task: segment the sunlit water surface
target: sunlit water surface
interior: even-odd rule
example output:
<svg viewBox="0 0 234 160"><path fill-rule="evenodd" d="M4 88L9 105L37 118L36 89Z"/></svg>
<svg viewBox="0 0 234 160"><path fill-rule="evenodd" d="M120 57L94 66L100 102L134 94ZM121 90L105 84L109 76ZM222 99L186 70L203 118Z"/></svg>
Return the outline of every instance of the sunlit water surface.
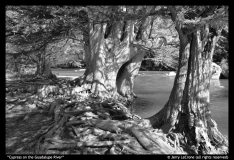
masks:
<svg viewBox="0 0 234 160"><path fill-rule="evenodd" d="M169 98L170 93L173 86L174 76L170 77L165 74L170 72L160 71L140 71L135 81L134 91L138 97L134 103L134 113L144 118L151 116L158 112L165 105ZM223 134L228 136L228 80L211 80L210 96L211 112L212 117L213 117L218 125L218 128Z"/></svg>

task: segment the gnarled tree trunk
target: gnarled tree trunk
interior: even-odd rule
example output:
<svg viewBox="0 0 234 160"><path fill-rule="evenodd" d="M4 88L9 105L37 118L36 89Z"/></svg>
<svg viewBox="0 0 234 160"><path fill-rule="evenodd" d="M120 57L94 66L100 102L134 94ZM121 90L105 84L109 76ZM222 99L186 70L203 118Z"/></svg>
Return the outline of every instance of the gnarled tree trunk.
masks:
<svg viewBox="0 0 234 160"><path fill-rule="evenodd" d="M116 90L116 86L115 82L117 73L122 64L129 60L130 56L130 52L128 38L121 42L120 43L119 37L117 37L121 35L121 23L115 23L115 31L114 29L110 38L104 39L105 27L107 26L104 24L95 24L94 27L90 25L89 36L85 38L87 39L85 48L86 56L86 70L84 74L85 78L83 83L89 84L92 92L100 96L105 96L110 94L114 94Z"/></svg>
<svg viewBox="0 0 234 160"><path fill-rule="evenodd" d="M212 67L211 67L214 48L219 37L216 32L212 29L209 36L207 34L203 34L204 30L209 30L208 25L205 28L192 33L190 43L189 42L186 36L184 43L180 46L179 63L179 68L176 75L173 88L169 100L163 109L153 116L148 118L153 126L157 128L161 128L164 132L169 133L171 132L180 133L185 137L185 141L188 146L195 146L192 150L196 153L212 153L213 149L216 149L221 146L227 146L227 139L217 130L217 125L211 116L210 109L210 94L209 90L212 71ZM183 46L187 43L186 47Z"/></svg>
<svg viewBox="0 0 234 160"><path fill-rule="evenodd" d="M135 50L130 44L133 38L133 30L134 24L131 20L126 22L114 22L110 25L111 24L95 24L89 23L87 26L87 30L86 35L84 34L85 47L85 52L86 70L84 74L84 79L83 84L92 90L91 92L102 97L111 96L116 96L116 93L120 93L122 96L129 97L132 92L132 87L134 82L134 78L138 71L142 59L144 52L140 51L135 46ZM123 84L123 78L119 78L123 76L123 75L127 76L126 78L128 82ZM122 91L127 88L129 88L128 94L127 91ZM118 70L122 67L121 71ZM117 78L117 74L120 76ZM136 70L133 72L131 71ZM137 65L134 64L137 63Z"/></svg>
<svg viewBox="0 0 234 160"><path fill-rule="evenodd" d="M86 27L86 31L83 36L85 43L85 47L84 45L85 52L86 70L83 77L84 77L82 84L86 85L87 87L91 89L91 92L102 97L108 96L112 96L121 95L129 98L134 96L133 90L134 80L139 70L144 55L146 51L139 45L132 45L134 38L138 40L143 38L144 36L148 38L148 32L146 36L144 34L148 25L149 20L142 20L142 24L136 36L134 33L134 21L111 21L107 23L94 24L90 21Z"/></svg>

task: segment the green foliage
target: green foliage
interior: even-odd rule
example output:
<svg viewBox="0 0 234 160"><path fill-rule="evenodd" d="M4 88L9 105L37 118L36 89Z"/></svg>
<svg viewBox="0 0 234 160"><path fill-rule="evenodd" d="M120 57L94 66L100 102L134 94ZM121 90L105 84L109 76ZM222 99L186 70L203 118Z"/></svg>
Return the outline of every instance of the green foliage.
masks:
<svg viewBox="0 0 234 160"><path fill-rule="evenodd" d="M82 35L87 33L87 22L98 23L104 23L116 21L132 20L136 21L136 29L144 17L150 16L152 20L150 24L152 25L151 29L147 30L149 37L153 42L151 46L145 46L152 50L154 56L146 56L146 58L150 58L154 65L159 66L176 69L178 54L178 35L174 23L171 19L168 7L162 6L25 6L6 6L6 54L13 57L6 57L7 66L14 66L15 59L19 63L29 64L33 63L37 63L39 55L46 53L46 58L51 59L51 66L55 66L61 64L65 64L79 66L84 62L80 56L80 55L84 54L83 48ZM223 58L228 60L228 35L227 28L228 6L174 6L178 14L177 19L181 24L183 28L187 28L186 33L193 31L198 27L208 23L213 27L224 27L227 33L222 32L223 37L219 42L214 54L214 62L220 62ZM164 48L158 49L158 44L164 44ZM161 43L160 38L166 40ZM88 10L88 14L84 12ZM89 14L89 20L87 17Z"/></svg>
<svg viewBox="0 0 234 160"><path fill-rule="evenodd" d="M226 59L222 59L222 60L219 65L220 65L220 66L222 69L222 73L225 78L228 78L229 76L229 69L228 60Z"/></svg>
<svg viewBox="0 0 234 160"><path fill-rule="evenodd" d="M177 32L171 19L166 17L158 17L154 19L154 21L151 33L152 41L149 41L151 45L146 45L151 49L151 53L146 54L144 61L142 63L141 70L166 70L164 71L171 70L169 71L178 69L177 68L178 63L179 43L179 38Z"/></svg>
<svg viewBox="0 0 234 160"><path fill-rule="evenodd" d="M221 37L220 37L218 42L215 48L215 49L213 57L213 61L217 63L219 63L223 60L221 59L227 59L228 62L229 56L229 36L227 31L223 30L221 33Z"/></svg>
<svg viewBox="0 0 234 160"><path fill-rule="evenodd" d="M51 67L77 67L79 68L84 67L84 53L83 44L78 42L79 41L68 39L61 39L61 40L55 43L49 45L46 52L48 57L50 57L51 65Z"/></svg>
<svg viewBox="0 0 234 160"><path fill-rule="evenodd" d="M178 65L178 61L179 53L178 48L174 47L170 45L159 48L159 49L156 50L156 53L152 54L150 54L146 55L144 60L142 63L141 70L164 71L168 71L177 70Z"/></svg>
<svg viewBox="0 0 234 160"><path fill-rule="evenodd" d="M13 57L19 61L25 63L25 64L33 62L34 63L38 63L39 55L46 53L50 58L52 54L56 54L56 52L51 52L47 53L50 44L56 44L60 45L60 40L68 37L77 39L78 41L82 39L79 32L79 25L77 30L76 28L80 18L78 15L79 11L77 9L81 8L78 6L16 6L7 6L6 9L6 54ZM6 62L8 67L12 66L12 62L8 61L9 57ZM23 57L26 56L27 58ZM21 60L24 59L24 61Z"/></svg>

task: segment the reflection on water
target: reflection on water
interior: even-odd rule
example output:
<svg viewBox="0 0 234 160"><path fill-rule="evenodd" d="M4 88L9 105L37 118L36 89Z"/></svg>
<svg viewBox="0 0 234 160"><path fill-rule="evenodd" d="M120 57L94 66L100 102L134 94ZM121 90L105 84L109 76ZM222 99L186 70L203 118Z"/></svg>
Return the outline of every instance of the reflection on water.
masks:
<svg viewBox="0 0 234 160"><path fill-rule="evenodd" d="M134 103L134 112L143 118L145 118L153 115L163 108L169 98L170 93L173 86L174 77L170 77L165 74L169 72L161 71L140 71L135 81L134 90L138 97ZM212 117L216 120L219 129L223 134L228 136L228 80L211 80L210 89L210 99L211 111Z"/></svg>

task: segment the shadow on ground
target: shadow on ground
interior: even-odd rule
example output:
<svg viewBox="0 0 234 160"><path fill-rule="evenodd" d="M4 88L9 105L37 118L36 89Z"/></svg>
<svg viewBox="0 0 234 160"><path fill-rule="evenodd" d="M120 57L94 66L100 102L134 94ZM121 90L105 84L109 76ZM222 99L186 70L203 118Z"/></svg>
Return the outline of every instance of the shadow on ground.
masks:
<svg viewBox="0 0 234 160"><path fill-rule="evenodd" d="M26 120L23 120L27 113L24 112L19 110L15 111L14 109L14 111L6 113L6 144L6 154L34 154L33 147L34 149L35 143L35 138L32 137L39 131L41 127L51 122L51 117L41 114L37 114L33 116Z"/></svg>

